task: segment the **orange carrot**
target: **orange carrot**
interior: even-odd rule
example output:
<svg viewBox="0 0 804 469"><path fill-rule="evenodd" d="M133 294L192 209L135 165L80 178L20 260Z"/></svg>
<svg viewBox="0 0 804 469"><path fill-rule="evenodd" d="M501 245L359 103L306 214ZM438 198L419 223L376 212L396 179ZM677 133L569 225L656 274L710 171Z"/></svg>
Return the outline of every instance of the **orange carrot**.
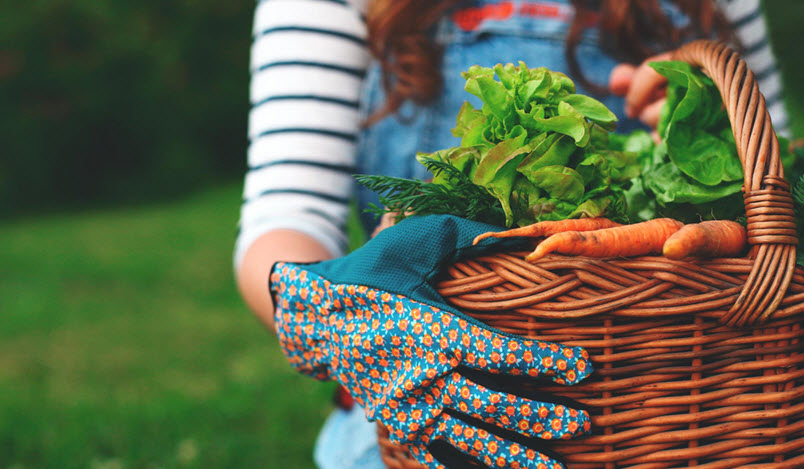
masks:
<svg viewBox="0 0 804 469"><path fill-rule="evenodd" d="M738 223L726 220L713 220L685 226L668 238L663 247L663 255L670 259L679 259L690 256L709 257L733 257L741 254L745 248L747 235L744 227Z"/></svg>
<svg viewBox="0 0 804 469"><path fill-rule="evenodd" d="M499 232L487 232L477 236L472 243L476 244L482 240L491 237L497 238L520 237L544 237L563 232L570 231L591 231L606 228L621 226L620 224L605 218L582 218L578 219L569 219L553 221L545 221L536 223L522 227Z"/></svg>
<svg viewBox="0 0 804 469"><path fill-rule="evenodd" d="M662 252L662 248L666 240L683 226L681 222L667 218L662 218L635 224L626 225L587 232L569 231L552 235L540 243L533 252L526 257L526 261L533 261L553 252L565 254L593 257L619 257L636 256Z"/></svg>

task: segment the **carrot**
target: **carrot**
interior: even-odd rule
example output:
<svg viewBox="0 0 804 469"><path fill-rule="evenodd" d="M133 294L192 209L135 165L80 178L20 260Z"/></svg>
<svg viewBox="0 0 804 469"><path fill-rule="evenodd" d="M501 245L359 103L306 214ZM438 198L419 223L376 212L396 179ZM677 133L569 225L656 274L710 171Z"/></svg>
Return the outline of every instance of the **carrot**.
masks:
<svg viewBox="0 0 804 469"><path fill-rule="evenodd" d="M553 221L544 221L518 228L499 232L487 232L477 236L472 243L476 244L482 240L491 237L497 238L520 237L544 237L563 232L570 231L589 231L613 227L622 225L605 218L582 218L578 219L569 219Z"/></svg>
<svg viewBox="0 0 804 469"><path fill-rule="evenodd" d="M744 227L738 223L726 220L713 220L685 226L668 238L663 247L663 255L670 259L679 259L690 256L709 257L733 257L741 254L745 248L747 235Z"/></svg>
<svg viewBox="0 0 804 469"><path fill-rule="evenodd" d="M661 218L640 223L596 230L588 232L568 231L552 235L539 244L533 252L526 257L526 261L533 261L553 252L565 254L593 257L610 257L647 255L653 253L661 253L663 245L668 238L682 227L684 223L668 218Z"/></svg>

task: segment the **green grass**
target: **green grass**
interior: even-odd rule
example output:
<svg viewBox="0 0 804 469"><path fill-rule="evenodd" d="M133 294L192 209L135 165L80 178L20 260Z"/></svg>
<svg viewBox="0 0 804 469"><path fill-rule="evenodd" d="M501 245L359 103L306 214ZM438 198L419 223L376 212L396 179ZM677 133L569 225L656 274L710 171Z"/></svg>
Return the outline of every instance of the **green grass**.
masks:
<svg viewBox="0 0 804 469"><path fill-rule="evenodd" d="M263 329L240 302L232 276L231 255L241 189L232 184L182 201L158 206L41 217L0 224L0 468L30 468L312 467L311 454L314 438L330 407L331 386L294 373L287 365L272 334Z"/></svg>

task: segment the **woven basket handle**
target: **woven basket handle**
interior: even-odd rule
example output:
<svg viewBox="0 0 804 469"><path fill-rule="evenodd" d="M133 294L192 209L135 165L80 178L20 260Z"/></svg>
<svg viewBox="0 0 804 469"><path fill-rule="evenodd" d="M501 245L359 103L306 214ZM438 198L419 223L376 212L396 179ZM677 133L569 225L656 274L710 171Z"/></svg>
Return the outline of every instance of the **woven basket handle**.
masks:
<svg viewBox="0 0 804 469"><path fill-rule="evenodd" d="M737 326L760 323L770 318L781 302L787 290L795 268L797 238L790 185L785 181L779 151L779 146L764 99L752 72L738 54L724 44L700 39L685 45L674 52L673 58L698 67L712 79L718 88L729 116L744 174L743 188L747 219L748 241L752 246L749 256L755 262L741 292L732 308L722 319L724 323Z"/></svg>

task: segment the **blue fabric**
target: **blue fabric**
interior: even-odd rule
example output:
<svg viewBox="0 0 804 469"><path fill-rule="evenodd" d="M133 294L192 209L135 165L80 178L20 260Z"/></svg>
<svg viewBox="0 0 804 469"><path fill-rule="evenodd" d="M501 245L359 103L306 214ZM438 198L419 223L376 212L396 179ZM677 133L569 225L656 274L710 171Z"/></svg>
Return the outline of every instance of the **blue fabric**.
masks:
<svg viewBox="0 0 804 469"><path fill-rule="evenodd" d="M377 431L376 424L367 420L363 409L356 405L349 410L337 409L328 417L317 439L314 454L314 460L319 469L386 469L381 460L377 438Z"/></svg>

